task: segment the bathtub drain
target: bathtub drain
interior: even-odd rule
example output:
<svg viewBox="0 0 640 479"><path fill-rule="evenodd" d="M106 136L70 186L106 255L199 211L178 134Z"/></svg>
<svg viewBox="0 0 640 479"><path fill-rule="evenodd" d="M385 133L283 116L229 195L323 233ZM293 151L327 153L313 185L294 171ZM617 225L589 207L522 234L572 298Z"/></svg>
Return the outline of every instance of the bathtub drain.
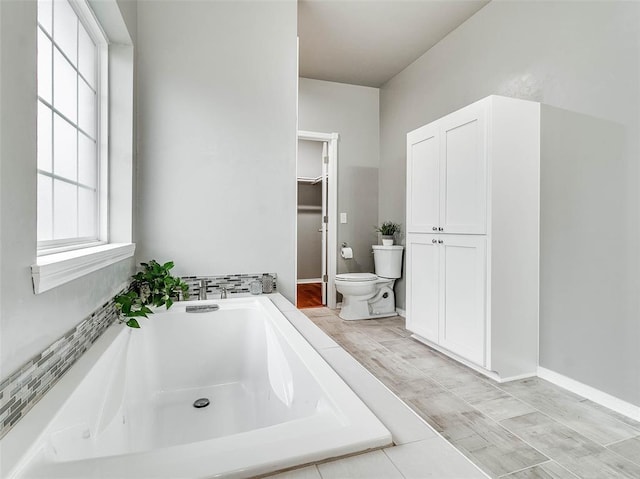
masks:
<svg viewBox="0 0 640 479"><path fill-rule="evenodd" d="M210 403L209 399L207 398L200 398L196 400L195 400L193 404L194 407L197 408L202 408L207 407Z"/></svg>

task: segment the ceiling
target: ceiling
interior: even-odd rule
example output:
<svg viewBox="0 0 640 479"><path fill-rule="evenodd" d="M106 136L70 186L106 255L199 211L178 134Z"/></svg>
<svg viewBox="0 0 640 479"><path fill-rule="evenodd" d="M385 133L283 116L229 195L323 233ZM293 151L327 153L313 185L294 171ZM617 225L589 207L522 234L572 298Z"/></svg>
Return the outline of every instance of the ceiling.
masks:
<svg viewBox="0 0 640 479"><path fill-rule="evenodd" d="M449 33L487 4L489 0L298 0L298 30L300 50L300 77L375 87L379 87L405 68Z"/></svg>

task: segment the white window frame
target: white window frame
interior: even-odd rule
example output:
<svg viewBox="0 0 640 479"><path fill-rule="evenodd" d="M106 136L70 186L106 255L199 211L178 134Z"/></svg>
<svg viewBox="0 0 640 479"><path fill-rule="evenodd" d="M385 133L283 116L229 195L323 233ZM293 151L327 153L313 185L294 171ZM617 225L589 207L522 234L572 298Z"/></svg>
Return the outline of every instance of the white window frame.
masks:
<svg viewBox="0 0 640 479"><path fill-rule="evenodd" d="M132 179L133 141L133 44L116 0L101 0L90 7L86 0L69 0L81 20L90 18L94 20L104 41L104 52L99 52L99 75L96 80L100 83L99 122L97 133L100 159L98 177L100 218L98 239L92 242L70 245L51 245L46 249L37 249L37 262L31 266L34 293L39 294L134 256L136 246L132 241L132 183L125 178ZM110 115L118 120L109 135L108 130ZM118 211L109 211L110 198L118 202ZM107 82L110 77L115 84L116 91L109 91ZM110 174L119 179L114 186L107 183ZM97 46L99 44L84 24ZM108 147L110 142L114 145L111 152ZM109 48L112 39L114 44Z"/></svg>
<svg viewBox="0 0 640 479"><path fill-rule="evenodd" d="M109 74L108 70L109 58L109 50L107 37L93 12L85 0L68 0L83 27L96 45L96 83L95 87L97 96L96 109L96 143L97 147L96 156L97 171L96 188L97 192L95 216L97 233L95 237L79 237L67 239L37 241L37 256L43 256L108 244L108 188L108 163L109 153L108 148L109 108ZM49 109L63 116L60 112L46 101L38 98L38 103L42 102ZM56 179L54 172L50 174L37 172ZM38 26L38 30L45 31Z"/></svg>

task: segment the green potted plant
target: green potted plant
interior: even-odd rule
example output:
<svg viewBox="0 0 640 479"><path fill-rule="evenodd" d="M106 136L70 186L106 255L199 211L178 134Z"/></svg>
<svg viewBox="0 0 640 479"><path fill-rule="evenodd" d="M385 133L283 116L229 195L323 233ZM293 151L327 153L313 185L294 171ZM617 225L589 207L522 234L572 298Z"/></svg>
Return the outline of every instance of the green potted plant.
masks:
<svg viewBox="0 0 640 479"><path fill-rule="evenodd" d="M376 227L376 231L382 235L382 244L388 246L393 245L394 241L394 237L396 233L400 233L401 229L400 224L389 221L384 221L381 225Z"/></svg>
<svg viewBox="0 0 640 479"><path fill-rule="evenodd" d="M129 292L115 297L116 308L120 313L122 322L132 328L141 328L136 318L143 317L147 318L153 312L149 306L159 307L165 305L168 310L181 293L184 299L188 298L189 287L181 278L172 276L169 271L174 267L174 263L170 261L161 265L156 260L152 260L147 263L140 263L143 269L131 277L133 281Z"/></svg>

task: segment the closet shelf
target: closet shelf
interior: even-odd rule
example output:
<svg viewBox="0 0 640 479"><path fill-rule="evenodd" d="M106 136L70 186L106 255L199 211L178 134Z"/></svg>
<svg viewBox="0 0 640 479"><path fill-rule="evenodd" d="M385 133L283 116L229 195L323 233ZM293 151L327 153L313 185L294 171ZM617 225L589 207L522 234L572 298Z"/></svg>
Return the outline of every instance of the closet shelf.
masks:
<svg viewBox="0 0 640 479"><path fill-rule="evenodd" d="M316 184L321 182L323 177L321 175L317 177L297 177L297 182L299 183L312 184Z"/></svg>
<svg viewBox="0 0 640 479"><path fill-rule="evenodd" d="M298 211L320 212L322 211L322 207L320 206L306 205L298 205L297 210L298 208Z"/></svg>

